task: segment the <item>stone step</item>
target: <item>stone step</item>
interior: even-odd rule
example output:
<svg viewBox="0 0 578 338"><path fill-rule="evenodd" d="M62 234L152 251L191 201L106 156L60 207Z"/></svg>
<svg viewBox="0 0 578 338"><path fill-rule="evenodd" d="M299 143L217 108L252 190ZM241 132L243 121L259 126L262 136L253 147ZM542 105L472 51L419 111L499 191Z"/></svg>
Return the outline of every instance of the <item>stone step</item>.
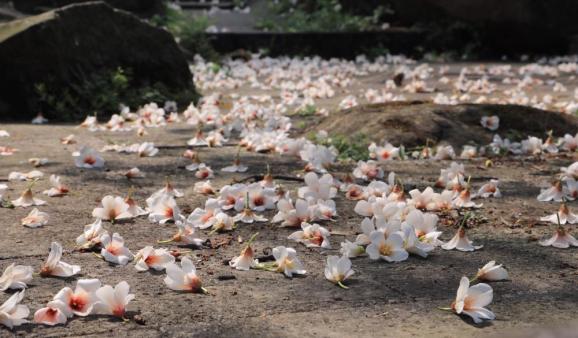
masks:
<svg viewBox="0 0 578 338"><path fill-rule="evenodd" d="M399 27L401 28L392 28L385 31L365 32L314 32L292 33L266 32L230 32L206 33L213 47L220 53L229 53L240 50L256 52L260 49L266 49L269 55L273 56L286 55L317 55L328 58L335 57L353 59L358 55L372 51L377 52L388 52L396 54L401 53L411 55L415 53L416 47L424 42L424 36L423 31Z"/></svg>
<svg viewBox="0 0 578 338"><path fill-rule="evenodd" d="M234 3L229 1L214 3L211 1L200 1L188 0L186 1L175 1L175 4L179 5L182 9L210 9L215 7L221 9L232 9L235 7Z"/></svg>

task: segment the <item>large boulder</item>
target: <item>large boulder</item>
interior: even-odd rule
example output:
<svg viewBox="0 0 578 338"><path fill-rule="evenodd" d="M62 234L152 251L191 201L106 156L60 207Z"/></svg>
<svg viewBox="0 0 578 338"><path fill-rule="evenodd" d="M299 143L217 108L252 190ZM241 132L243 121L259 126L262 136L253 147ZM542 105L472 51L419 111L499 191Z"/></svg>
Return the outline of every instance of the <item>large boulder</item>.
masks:
<svg viewBox="0 0 578 338"><path fill-rule="evenodd" d="M127 12L113 8L101 1L71 5L38 15L0 25L0 71L2 78L0 85L0 119L27 119L41 110L47 117L63 120L72 120L80 118L87 113L98 111L101 116L117 112L117 100L127 104L143 104L147 100L175 99L183 104L197 97L188 64L171 34L164 30L155 27Z"/></svg>
<svg viewBox="0 0 578 338"><path fill-rule="evenodd" d="M113 7L129 11L140 16L147 17L157 14L161 14L165 8L163 0L102 0L104 1ZM92 0L19 0L14 2L14 7L18 10L27 13L37 14L45 11L64 6L76 3L88 2Z"/></svg>

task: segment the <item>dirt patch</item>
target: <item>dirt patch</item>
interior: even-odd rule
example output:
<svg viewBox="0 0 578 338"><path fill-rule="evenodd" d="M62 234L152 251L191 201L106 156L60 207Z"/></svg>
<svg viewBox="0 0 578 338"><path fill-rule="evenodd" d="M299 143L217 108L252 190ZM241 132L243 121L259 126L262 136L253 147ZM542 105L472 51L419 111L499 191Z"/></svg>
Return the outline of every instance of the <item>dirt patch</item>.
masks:
<svg viewBox="0 0 578 338"><path fill-rule="evenodd" d="M574 116L517 105L476 104L442 105L425 102L406 102L362 105L349 109L338 111L325 118L317 126L310 128L318 130L323 129L332 134L347 135L364 134L374 141L388 140L411 147L425 144L428 139L438 143L446 143L459 147L473 141L479 144L485 144L490 143L494 134L506 135L514 138L532 135L544 138L547 130L553 130L555 135L562 135L566 133L574 134L578 128L578 119ZM483 128L480 123L481 117L496 115L500 117L500 126L498 130L493 131Z"/></svg>

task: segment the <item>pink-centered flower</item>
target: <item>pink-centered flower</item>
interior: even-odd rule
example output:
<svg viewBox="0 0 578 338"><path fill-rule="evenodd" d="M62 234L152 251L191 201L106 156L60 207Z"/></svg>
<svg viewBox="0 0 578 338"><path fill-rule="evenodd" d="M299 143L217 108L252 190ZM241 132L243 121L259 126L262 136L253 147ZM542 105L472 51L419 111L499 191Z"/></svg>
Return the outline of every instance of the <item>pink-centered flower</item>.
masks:
<svg viewBox="0 0 578 338"><path fill-rule="evenodd" d="M70 287L66 287L61 290L54 296L53 301L48 303L48 307L61 309L68 318L72 318L73 315L85 317L91 314L94 306L97 302L96 291L101 287L101 282L97 279L78 279L74 292Z"/></svg>
<svg viewBox="0 0 578 338"><path fill-rule="evenodd" d="M130 294L130 285L125 281L121 281L113 288L112 286L108 285L101 287L95 292L98 301L95 306L95 313L101 314L112 315L119 318L124 318L125 316L127 304L135 298L135 294Z"/></svg>
<svg viewBox="0 0 578 338"><path fill-rule="evenodd" d="M558 248L565 249L571 246L578 247L578 240L573 236L565 229L559 226L554 235L549 239L543 240L539 242L540 245L545 246L552 246Z"/></svg>
<svg viewBox="0 0 578 338"><path fill-rule="evenodd" d="M102 168L105 162L104 160L97 151L89 147L84 146L77 152L73 153L74 161L76 166L80 168L90 169L95 168Z"/></svg>
<svg viewBox="0 0 578 338"><path fill-rule="evenodd" d="M197 208L191 213L187 219L187 223L195 227L202 229L210 228L217 221L215 217L220 211L220 207L217 199L209 198L205 203L205 209Z"/></svg>
<svg viewBox="0 0 578 338"><path fill-rule="evenodd" d="M49 190L45 190L43 193L50 197L56 197L63 196L69 193L69 188L65 185L60 182L61 179L60 176L55 175L51 175L50 178L50 183L52 186Z"/></svg>
<svg viewBox="0 0 578 338"><path fill-rule="evenodd" d="M80 236L77 237L76 242L82 249L89 249L101 243L101 237L105 232L105 231L102 225L102 220L98 218L91 224L85 225L83 232Z"/></svg>
<svg viewBox="0 0 578 338"><path fill-rule="evenodd" d="M37 208L35 208L29 213L30 214L21 220L22 225L30 228L34 228L43 226L47 224L49 219L49 215L48 214L44 212L40 212Z"/></svg>
<svg viewBox="0 0 578 338"><path fill-rule="evenodd" d="M107 233L104 233L100 239L102 248L101 250L101 254L105 260L111 263L122 265L126 265L129 261L133 259L133 255L128 248L124 246L124 240L118 233L114 233L112 237Z"/></svg>
<svg viewBox="0 0 578 338"><path fill-rule="evenodd" d="M65 324L67 321L67 317L66 313L62 310L54 303L49 306L40 309L35 312L34 317L34 323L41 324L49 326L53 326L61 324Z"/></svg>
<svg viewBox="0 0 578 338"><path fill-rule="evenodd" d="M493 290L488 284L482 283L470 287L470 283L467 277L462 277L457 293L455 301L451 305L451 309L457 314L464 314L469 316L473 319L475 323L480 323L484 320L491 320L495 319L494 313L484 307L490 304L493 298Z"/></svg>
<svg viewBox="0 0 578 338"><path fill-rule="evenodd" d="M101 201L102 207L98 207L93 210L92 216L103 220L108 220L112 222L119 220L132 218L133 216L128 210L129 206L122 197L117 196L107 195Z"/></svg>
<svg viewBox="0 0 578 338"><path fill-rule="evenodd" d="M166 271L167 276L165 277L164 281L168 288L177 291L187 291L197 293L203 292L201 279L197 276L196 269L192 261L187 257L183 257L181 260L181 264L180 268L176 263L167 264Z"/></svg>
<svg viewBox="0 0 578 338"><path fill-rule="evenodd" d="M314 247L329 248L331 247L329 239L330 235L329 231L325 228L317 224L301 223L302 231L297 231L291 234L288 238L296 241L303 244L308 247Z"/></svg>
<svg viewBox="0 0 578 338"><path fill-rule="evenodd" d="M139 271L146 271L152 269L159 271L164 270L167 264L174 263L175 258L167 249L163 248L155 249L151 246L147 246L138 252L135 257L136 263L135 268Z"/></svg>

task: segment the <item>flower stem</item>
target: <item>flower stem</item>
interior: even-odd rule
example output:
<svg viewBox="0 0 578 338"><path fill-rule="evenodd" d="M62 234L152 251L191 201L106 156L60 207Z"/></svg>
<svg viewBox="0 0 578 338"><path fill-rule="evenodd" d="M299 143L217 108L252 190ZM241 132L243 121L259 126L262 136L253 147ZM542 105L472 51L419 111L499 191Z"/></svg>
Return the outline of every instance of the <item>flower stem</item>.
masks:
<svg viewBox="0 0 578 338"><path fill-rule="evenodd" d="M250 237L250 238L246 243L247 246L251 245L251 244L256 238L259 234L258 232L254 234Z"/></svg>
<svg viewBox="0 0 578 338"><path fill-rule="evenodd" d="M344 289L348 289L350 288L346 286L341 282L343 281L339 281L338 280L337 285Z"/></svg>
<svg viewBox="0 0 578 338"><path fill-rule="evenodd" d="M255 266L255 269L268 271L272 272L276 272L277 270L276 262L272 262L268 264L264 263L260 263Z"/></svg>
<svg viewBox="0 0 578 338"><path fill-rule="evenodd" d="M464 216L460 225L460 227L463 227L466 223L469 218L470 218L471 214L471 212L467 212Z"/></svg>
<svg viewBox="0 0 578 338"><path fill-rule="evenodd" d="M166 240L158 240L157 243L159 244L163 244L170 243L174 241L173 239L170 239Z"/></svg>
<svg viewBox="0 0 578 338"><path fill-rule="evenodd" d="M449 307L437 307L438 310L447 311L452 312L453 310Z"/></svg>

